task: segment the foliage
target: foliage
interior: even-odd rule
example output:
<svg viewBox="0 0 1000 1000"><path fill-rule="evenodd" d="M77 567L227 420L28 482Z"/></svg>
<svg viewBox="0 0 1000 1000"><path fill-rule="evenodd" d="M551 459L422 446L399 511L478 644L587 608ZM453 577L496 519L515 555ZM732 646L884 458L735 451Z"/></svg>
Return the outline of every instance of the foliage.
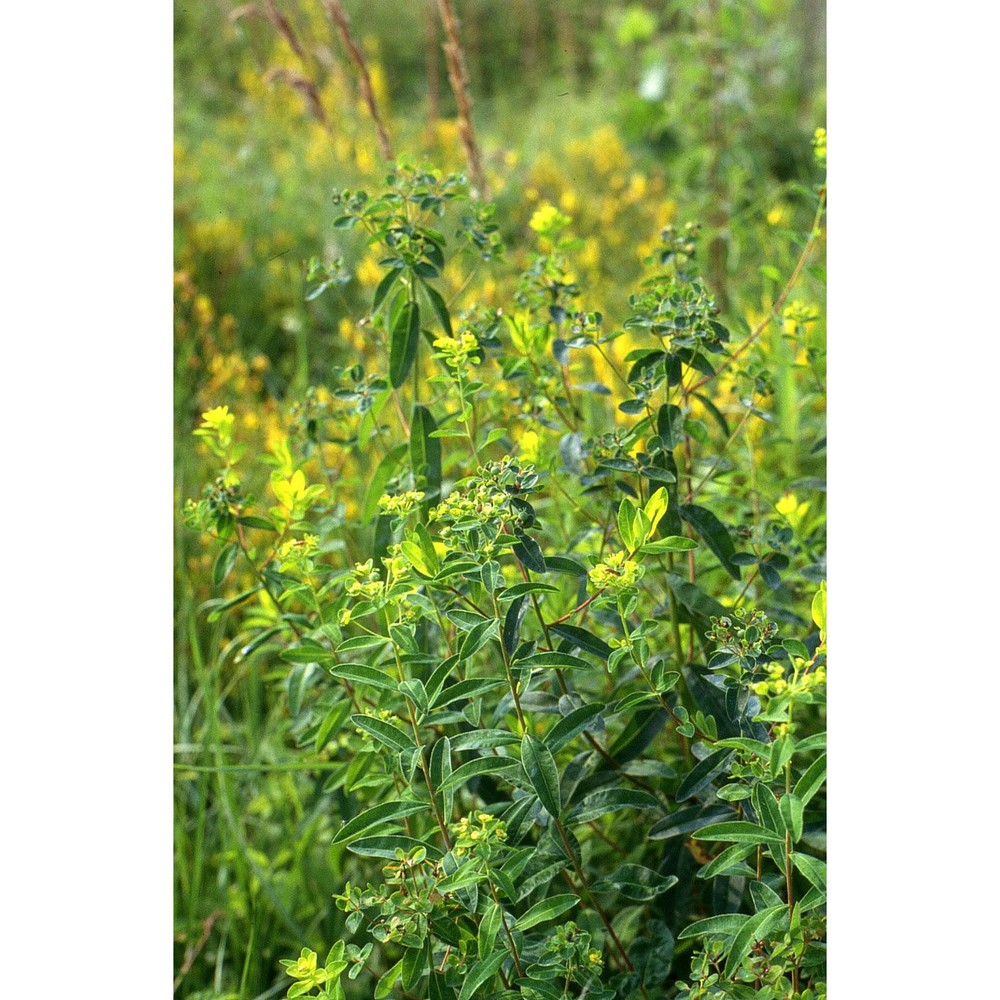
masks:
<svg viewBox="0 0 1000 1000"><path fill-rule="evenodd" d="M286 701L296 758L328 774L317 806L334 801L342 823L332 836L340 884L330 952L321 966L312 948L286 963L290 996L586 997L823 996L825 875L823 848L825 591L816 587L825 528L821 512L761 489L781 481L782 464L766 445L773 371L749 350L768 322L737 341L698 270L698 227L666 228L620 323L583 308L584 290L568 269L581 243L568 235L573 219L547 206L530 220L538 244L508 310L470 306L454 315L440 285L452 245L474 271L503 255L480 211L463 210L463 179L403 163L391 170L382 192L341 191L336 226L362 228L382 268L363 327L376 346L374 372L358 364L294 408L292 429L261 454L235 441L233 415L225 404L207 411L195 432L217 467L212 484L184 507L188 526L216 540L213 585L237 591L214 605L211 615L237 616L242 657L287 666ZM641 343L616 364L609 346L625 336ZM359 478L368 487L361 509L346 513Z"/></svg>
<svg viewBox="0 0 1000 1000"><path fill-rule="evenodd" d="M305 58L252 7L219 2L178 9L176 173L176 503L187 526L177 533L176 988L180 997L342 996L823 996L825 576L823 217L821 101L802 81L796 0L680 5L515 3L503 19L483 0L458 2L492 204L470 201L451 95L427 103L420 4L348 4L395 147L413 151L388 167L320 4L282 2ZM506 80L496 67L521 60L526 71Z"/></svg>

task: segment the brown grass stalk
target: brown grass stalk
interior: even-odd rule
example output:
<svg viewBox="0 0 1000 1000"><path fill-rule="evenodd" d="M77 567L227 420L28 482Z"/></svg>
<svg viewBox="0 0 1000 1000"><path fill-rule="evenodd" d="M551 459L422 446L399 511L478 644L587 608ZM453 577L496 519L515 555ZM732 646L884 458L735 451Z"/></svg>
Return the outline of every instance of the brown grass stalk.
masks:
<svg viewBox="0 0 1000 1000"><path fill-rule="evenodd" d="M359 77L359 84L362 96L375 126L380 150L384 159L391 162L394 158L392 147L387 130L378 108L365 58L353 35L349 17L339 0L323 0L326 11L337 27L342 42L351 60L357 68Z"/></svg>
<svg viewBox="0 0 1000 1000"><path fill-rule="evenodd" d="M459 115L459 132L469 169L470 178L481 199L489 200L490 195L483 171L479 149L475 139L472 121L472 103L469 87L468 73L458 30L458 23L450 0L437 0L438 10L447 40L443 46L447 62L449 82L457 103Z"/></svg>

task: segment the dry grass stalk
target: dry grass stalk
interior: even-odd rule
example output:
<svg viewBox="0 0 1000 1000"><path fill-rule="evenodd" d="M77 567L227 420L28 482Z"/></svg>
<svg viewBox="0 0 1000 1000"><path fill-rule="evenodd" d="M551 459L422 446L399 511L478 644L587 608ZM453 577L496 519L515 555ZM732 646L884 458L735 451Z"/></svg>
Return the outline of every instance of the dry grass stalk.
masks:
<svg viewBox="0 0 1000 1000"><path fill-rule="evenodd" d="M307 63L306 55L295 34L290 23L283 13L278 9L274 0L266 0L273 25L285 39L303 64Z"/></svg>
<svg viewBox="0 0 1000 1000"><path fill-rule="evenodd" d="M458 106L459 116L459 131L469 168L470 178L480 197L487 201L490 195L482 168L480 153L475 140L471 116L472 104L469 88L469 79L458 31L458 23L450 0L437 0L438 9L447 39L443 46L447 62L449 81Z"/></svg>
<svg viewBox="0 0 1000 1000"><path fill-rule="evenodd" d="M364 56L352 34L349 17L339 0L324 0L324 7L337 28L343 43L351 59L357 67L359 75L359 83L363 99L375 125L379 146L384 159L391 162L394 158L391 143L376 102L370 76Z"/></svg>
<svg viewBox="0 0 1000 1000"><path fill-rule="evenodd" d="M318 91L313 81L293 70L283 67L278 67L267 71L262 79L269 83L276 79L286 83L302 94L305 98L310 111L323 125L329 127L328 121L320 100Z"/></svg>

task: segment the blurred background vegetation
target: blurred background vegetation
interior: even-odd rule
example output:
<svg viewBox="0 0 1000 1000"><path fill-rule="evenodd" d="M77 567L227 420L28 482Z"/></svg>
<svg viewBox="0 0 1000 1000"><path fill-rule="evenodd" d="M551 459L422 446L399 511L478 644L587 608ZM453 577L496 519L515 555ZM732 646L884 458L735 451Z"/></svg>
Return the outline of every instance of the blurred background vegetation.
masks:
<svg viewBox="0 0 1000 1000"><path fill-rule="evenodd" d="M528 219L546 202L572 217L584 303L616 322L663 225L698 220L703 224L704 274L737 337L767 313L787 280L812 224L813 132L825 121L824 6L821 0L696 0L630 3L588 0L454 0L467 65L475 133L508 256L464 290L468 274L446 273L451 293L497 309L508 303L527 257ZM375 359L362 321L381 273L361 235L334 229L333 190L380 186L386 168L355 69L321 0L238 2L206 0L175 5L176 506L199 491L208 467L190 442L201 411L228 404L249 447L269 449L288 431L290 405L329 378L332 366ZM246 647L217 608L210 546L179 528L176 545L176 993L182 997L273 998L288 988L278 962L308 944L322 954L337 936L331 894L342 889L340 853L329 847L339 793L296 765L284 698L274 694L285 673ZM395 153L448 170L466 169L435 0L343 0ZM802 405L822 410L794 379L775 385L773 407L785 435L795 441ZM308 299L307 261L336 262L333 293ZM808 267L796 295L822 302L822 267ZM760 345L780 357L795 350L778 323ZM817 318L812 336L821 345L824 325Z"/></svg>

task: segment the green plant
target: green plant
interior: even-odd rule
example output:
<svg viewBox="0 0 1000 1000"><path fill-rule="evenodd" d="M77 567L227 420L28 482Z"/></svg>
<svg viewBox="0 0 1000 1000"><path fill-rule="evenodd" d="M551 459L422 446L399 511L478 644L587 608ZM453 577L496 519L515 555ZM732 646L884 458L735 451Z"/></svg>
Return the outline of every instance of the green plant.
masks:
<svg viewBox="0 0 1000 1000"><path fill-rule="evenodd" d="M814 189L815 221L786 286L760 324L740 335L728 326L698 268L698 227L666 227L625 316L604 316L575 275L571 217L547 205L532 218L535 246L508 310L471 303L459 313L442 291L445 267L467 268L469 279L503 255L489 209L466 208L463 178L401 164L379 193L339 192L337 228L361 228L377 251L382 274L360 327L373 342L379 371L340 367L292 407L289 435L258 456L240 444L227 406L209 410L196 432L218 469L213 483L184 509L189 526L217 540L213 582L229 591L210 614L242 616L245 655L285 665L289 732L302 758L325 771L323 790L341 818L330 853L345 878L335 897L336 941L322 965L311 947L286 965L292 997L589 997L824 997L824 760L825 602L821 500L798 502L821 458L768 449L775 381L813 379L820 355L799 371L774 370L758 341L783 305L821 234L825 191ZM335 286L340 266L315 264L316 296ZM815 441L822 440L822 412L802 415ZM797 338L810 320L800 309L791 318Z"/></svg>

